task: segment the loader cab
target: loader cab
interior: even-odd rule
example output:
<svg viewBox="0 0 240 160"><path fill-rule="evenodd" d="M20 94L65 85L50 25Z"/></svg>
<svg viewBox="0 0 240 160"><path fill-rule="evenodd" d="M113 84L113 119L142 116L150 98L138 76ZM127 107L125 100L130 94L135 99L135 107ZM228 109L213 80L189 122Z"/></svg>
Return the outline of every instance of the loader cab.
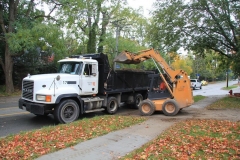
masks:
<svg viewBox="0 0 240 160"><path fill-rule="evenodd" d="M153 100L162 99L171 98L171 95L167 88L163 89L162 88L160 85L162 84L160 83L164 83L160 76L158 75L160 74L152 74L148 75L150 79L150 85L148 93L148 99ZM169 84L171 89L171 85L170 85L168 80L167 79L168 84L168 86Z"/></svg>

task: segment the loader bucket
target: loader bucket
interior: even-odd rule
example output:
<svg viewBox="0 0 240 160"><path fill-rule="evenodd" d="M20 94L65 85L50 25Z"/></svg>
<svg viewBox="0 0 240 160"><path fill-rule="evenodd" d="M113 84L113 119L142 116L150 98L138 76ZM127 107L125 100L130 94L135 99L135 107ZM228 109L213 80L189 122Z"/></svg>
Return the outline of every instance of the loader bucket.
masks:
<svg viewBox="0 0 240 160"><path fill-rule="evenodd" d="M115 57L114 61L117 62L127 64L137 64L141 62L141 60L133 58L136 56L136 55L127 51L123 51L125 52L121 52L118 56Z"/></svg>

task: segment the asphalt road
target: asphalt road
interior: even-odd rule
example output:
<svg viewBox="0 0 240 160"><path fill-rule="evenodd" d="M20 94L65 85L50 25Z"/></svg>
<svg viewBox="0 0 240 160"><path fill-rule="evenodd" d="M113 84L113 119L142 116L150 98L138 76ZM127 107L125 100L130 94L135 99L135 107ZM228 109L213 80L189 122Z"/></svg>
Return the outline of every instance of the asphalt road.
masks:
<svg viewBox="0 0 240 160"><path fill-rule="evenodd" d="M193 90L193 94L194 96L197 95L209 96L214 95L224 95L229 94L228 92L230 91L226 90L222 90L222 88L227 86L227 83L225 82L217 82L219 83L209 84L206 86L202 86L202 89L199 89ZM229 81L228 84L228 86L230 86L234 84L237 84L237 81Z"/></svg>
<svg viewBox="0 0 240 160"><path fill-rule="evenodd" d="M52 116L44 117L38 117L25 111L19 109L18 106L18 101L19 97L14 97L12 98L0 98L0 137L6 136L6 135L18 133L22 131L26 131L43 127L44 126L54 125L55 124Z"/></svg>
<svg viewBox="0 0 240 160"><path fill-rule="evenodd" d="M37 116L28 112L18 109L18 101L19 97L3 98L0 97L0 137L3 137L11 134L15 134L23 131L27 131L35 129L39 129L45 126L49 126L56 125L58 124L54 121L54 117L51 115L45 117ZM226 86L226 82L222 82L220 83L210 84L206 86L204 86L200 89L193 90L193 95L202 95L206 96L217 95L225 95L229 92L225 90L221 90L221 88ZM123 107L119 109L118 114L120 114L129 115L127 114L135 115L139 114L137 110L129 109ZM100 112L96 112L94 113L84 114L82 118L87 118L92 117L96 115L101 115L104 113ZM238 82L236 81L229 81L229 86ZM240 93L240 88L239 91Z"/></svg>

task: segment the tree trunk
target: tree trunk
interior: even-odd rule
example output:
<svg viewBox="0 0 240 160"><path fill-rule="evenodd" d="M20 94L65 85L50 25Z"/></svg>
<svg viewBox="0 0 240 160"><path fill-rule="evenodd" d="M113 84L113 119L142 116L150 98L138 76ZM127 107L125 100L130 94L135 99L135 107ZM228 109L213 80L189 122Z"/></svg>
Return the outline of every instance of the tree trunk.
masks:
<svg viewBox="0 0 240 160"><path fill-rule="evenodd" d="M104 41L106 33L106 28L109 22L109 17L107 17L107 12L102 12L103 18L102 26L101 31L100 39L99 40L98 53L103 53L103 44L102 44Z"/></svg>
<svg viewBox="0 0 240 160"><path fill-rule="evenodd" d="M5 54L5 67L4 67L5 69L4 74L5 72L5 77L6 93L8 93L9 94L14 92L14 88L12 76L13 70L13 63L9 48L7 44L6 43Z"/></svg>

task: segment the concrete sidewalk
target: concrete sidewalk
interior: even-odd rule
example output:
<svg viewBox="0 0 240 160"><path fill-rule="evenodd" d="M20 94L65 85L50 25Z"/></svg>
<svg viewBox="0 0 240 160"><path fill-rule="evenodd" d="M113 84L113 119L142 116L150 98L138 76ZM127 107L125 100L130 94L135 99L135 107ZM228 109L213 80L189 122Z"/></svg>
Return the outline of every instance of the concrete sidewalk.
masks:
<svg viewBox="0 0 240 160"><path fill-rule="evenodd" d="M73 147L60 150L56 152L45 155L38 158L37 160L50 160L54 159L61 160L69 160L67 159L76 160L80 160L78 159L85 160L114 160L126 155L128 153L140 147L146 143L154 139L159 135L165 130L175 123L188 118L193 118L191 114L185 117L181 117L176 118L172 117L159 118L159 115L150 116L148 120L140 124L135 125L121 130L109 133L105 135L80 143ZM223 97L224 96L211 96L199 102L195 103L192 107L194 109L204 108L206 106L214 102Z"/></svg>
<svg viewBox="0 0 240 160"><path fill-rule="evenodd" d="M165 122L163 123L156 118L152 118L138 125L135 125L122 130L116 131L103 136L99 137L80 143L72 148L67 148L38 158L38 160L53 160L51 159L66 160L70 159L73 160L80 160L78 159L85 160L110 160L117 159L138 148L157 137L160 133L172 125L175 122Z"/></svg>

